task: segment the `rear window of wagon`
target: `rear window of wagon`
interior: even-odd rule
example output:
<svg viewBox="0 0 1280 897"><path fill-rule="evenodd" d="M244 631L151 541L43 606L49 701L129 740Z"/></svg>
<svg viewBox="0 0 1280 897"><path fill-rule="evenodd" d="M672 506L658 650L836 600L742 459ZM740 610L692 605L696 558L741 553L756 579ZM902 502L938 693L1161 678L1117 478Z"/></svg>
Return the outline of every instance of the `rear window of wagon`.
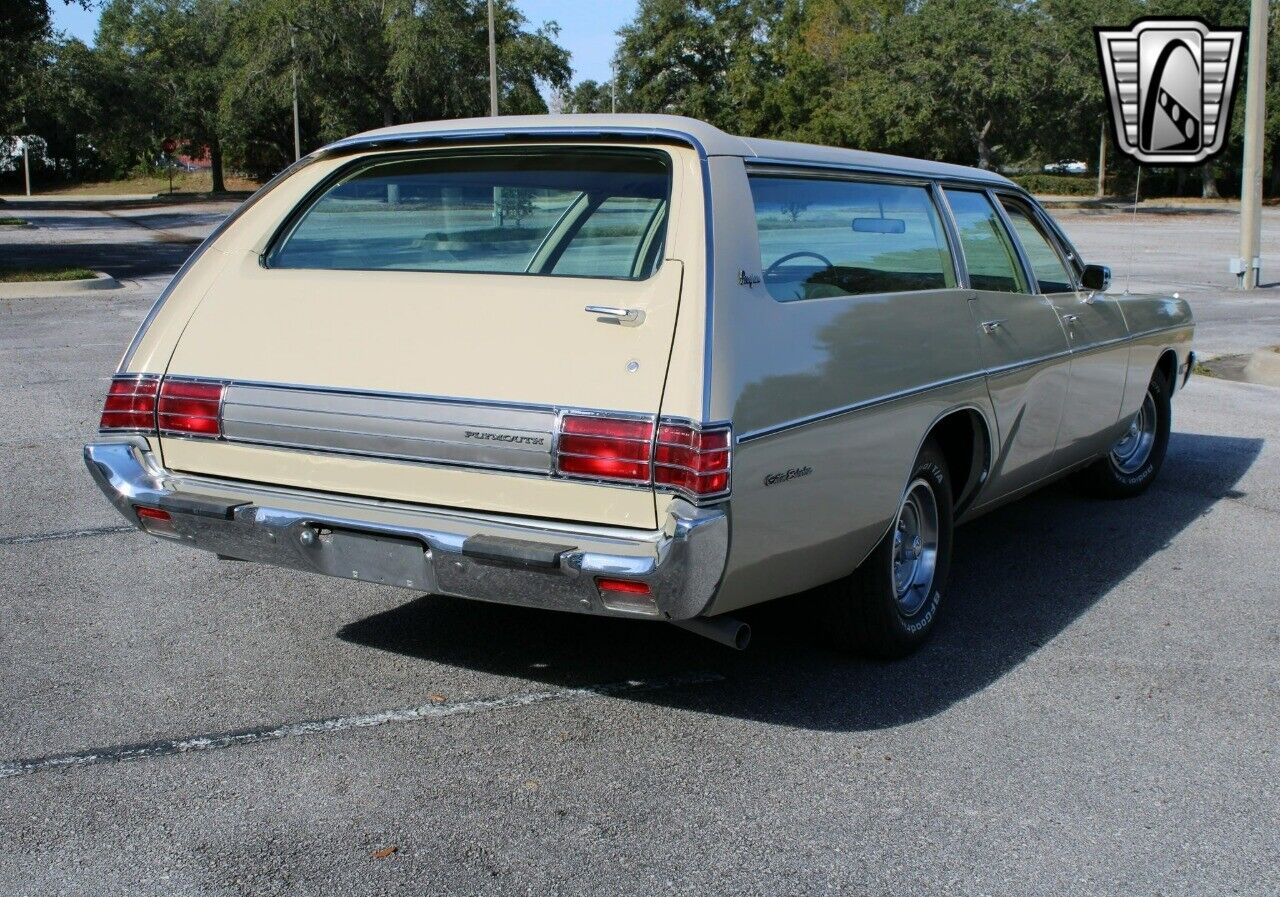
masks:
<svg viewBox="0 0 1280 897"><path fill-rule="evenodd" d="M265 262L268 268L426 271L645 279L659 267L664 253L671 180L669 156L655 150L540 148L373 158L347 168L309 197L268 251Z"/></svg>

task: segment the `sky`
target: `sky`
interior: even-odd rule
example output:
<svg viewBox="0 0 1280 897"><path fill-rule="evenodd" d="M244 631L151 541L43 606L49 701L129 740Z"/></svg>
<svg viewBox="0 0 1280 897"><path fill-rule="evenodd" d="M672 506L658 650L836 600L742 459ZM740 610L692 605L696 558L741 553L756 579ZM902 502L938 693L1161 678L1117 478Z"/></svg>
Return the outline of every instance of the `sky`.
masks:
<svg viewBox="0 0 1280 897"><path fill-rule="evenodd" d="M517 0L517 4L532 27L549 20L557 22L561 27L559 43L570 51L574 82L586 80L607 81L610 77L610 62L616 47L616 30L630 20L635 12L636 0ZM68 4L54 0L51 5L55 28L92 45L98 18L97 4L88 11L76 3Z"/></svg>

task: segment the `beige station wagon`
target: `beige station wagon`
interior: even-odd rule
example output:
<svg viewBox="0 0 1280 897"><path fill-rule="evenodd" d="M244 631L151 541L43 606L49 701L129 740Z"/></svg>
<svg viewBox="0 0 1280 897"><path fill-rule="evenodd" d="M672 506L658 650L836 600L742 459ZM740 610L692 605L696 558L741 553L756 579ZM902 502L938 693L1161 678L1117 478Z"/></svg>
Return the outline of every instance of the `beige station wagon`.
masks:
<svg viewBox="0 0 1280 897"><path fill-rule="evenodd" d="M1179 297L1108 294L1108 270L1084 263L1052 219L1017 185L990 171L864 152L730 136L702 122L669 116L600 115L496 118L396 126L341 140L306 157L246 201L183 266L146 318L111 383L97 440L84 449L89 471L125 518L153 535L239 559L469 598L607 615L666 620L740 648L750 636L733 611L823 585L824 629L841 645L885 657L910 651L934 625L952 558L953 526L1072 471L1105 496L1136 496L1157 476L1170 432L1170 398L1191 373L1193 318Z"/></svg>

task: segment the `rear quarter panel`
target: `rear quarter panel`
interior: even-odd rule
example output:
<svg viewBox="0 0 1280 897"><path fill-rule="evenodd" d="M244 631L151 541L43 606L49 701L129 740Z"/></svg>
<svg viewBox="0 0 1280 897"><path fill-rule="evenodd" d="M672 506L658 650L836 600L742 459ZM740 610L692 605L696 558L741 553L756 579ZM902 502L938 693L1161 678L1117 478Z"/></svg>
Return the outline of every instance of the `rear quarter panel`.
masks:
<svg viewBox="0 0 1280 897"><path fill-rule="evenodd" d="M730 556L721 591L710 612L721 613L828 582L852 571L881 539L895 513L915 457L932 424L946 413L964 408L978 410L991 434L996 433L966 293L960 289L777 302L763 286L739 284L738 271L760 275L761 258L752 199L742 159L712 159L715 228L715 290L710 418L733 420L737 442L734 457Z"/></svg>
<svg viewBox="0 0 1280 897"><path fill-rule="evenodd" d="M1175 296L1132 294L1119 294L1114 297L1118 302L1124 316L1130 337L1129 369L1121 411L1121 419L1126 420L1136 414L1141 405L1149 382L1160 358L1165 351L1172 350L1177 354L1177 371L1183 371L1191 351L1194 332L1194 320L1189 304L1184 300ZM1175 378L1174 390L1180 385L1180 378Z"/></svg>

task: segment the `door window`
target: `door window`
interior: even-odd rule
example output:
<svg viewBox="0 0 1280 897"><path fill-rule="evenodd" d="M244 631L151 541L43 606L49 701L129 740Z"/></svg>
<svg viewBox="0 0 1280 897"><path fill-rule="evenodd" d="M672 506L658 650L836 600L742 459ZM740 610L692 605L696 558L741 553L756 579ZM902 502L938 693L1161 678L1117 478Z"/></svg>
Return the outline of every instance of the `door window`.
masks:
<svg viewBox="0 0 1280 897"><path fill-rule="evenodd" d="M1071 292L1075 289L1074 282L1053 242L1043 230L1031 211L1024 204L1003 195L1000 200L1008 215L1014 231L1027 257L1038 284L1038 290L1041 294Z"/></svg>
<svg viewBox="0 0 1280 897"><path fill-rule="evenodd" d="M758 230L764 283L775 300L788 301L879 293L946 289L955 286L954 268L940 218L926 187L850 180L751 175L750 182Z"/></svg>
<svg viewBox="0 0 1280 897"><path fill-rule="evenodd" d="M970 286L976 290L1017 293L1029 292L1013 244L996 211L984 192L948 189L946 195L955 219L969 274Z"/></svg>

